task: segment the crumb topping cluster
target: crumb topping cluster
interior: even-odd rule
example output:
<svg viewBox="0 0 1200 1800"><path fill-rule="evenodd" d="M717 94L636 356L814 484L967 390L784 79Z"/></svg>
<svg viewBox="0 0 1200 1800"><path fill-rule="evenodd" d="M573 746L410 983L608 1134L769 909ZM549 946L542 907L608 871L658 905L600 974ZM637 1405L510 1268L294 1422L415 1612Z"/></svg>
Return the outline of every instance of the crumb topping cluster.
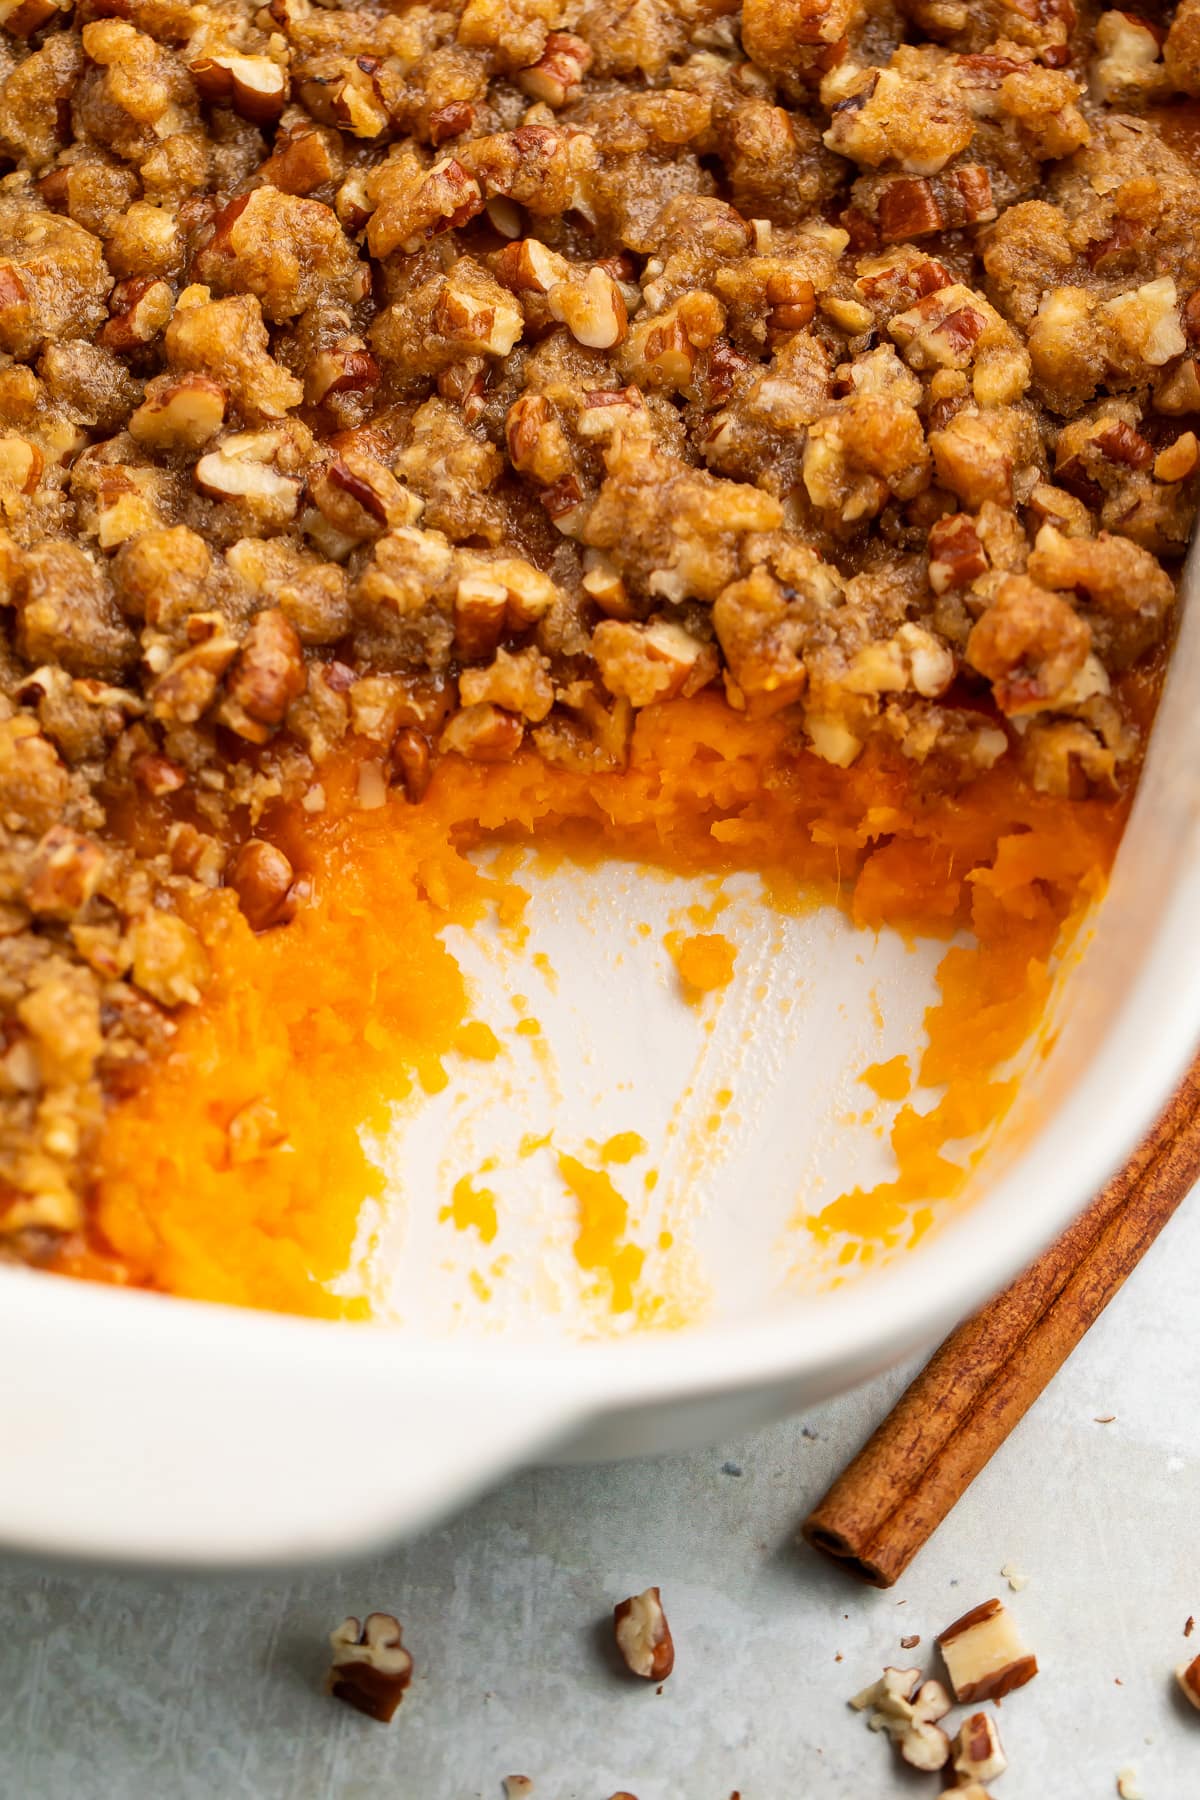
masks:
<svg viewBox="0 0 1200 1800"><path fill-rule="evenodd" d="M638 709L714 685L750 714L792 706L798 744L841 766L877 742L944 786L1013 757L1037 789L1062 796L1116 788L1136 762L1139 736L1113 682L1163 639L1197 497L1200 393L1200 183L1153 120L1171 96L1200 94L1200 0L1183 0L1171 24L1049 0L745 0L465 0L465 4L323 5L304 0L0 0L0 1000L0 1235L25 1254L78 1223L88 1147L104 1111L205 988L209 961L188 912L195 894L229 882L256 929L283 923L300 898L289 858L255 831L277 801L322 809L321 763L353 733L416 804L438 755L507 760L528 743L552 763L619 769Z"/></svg>

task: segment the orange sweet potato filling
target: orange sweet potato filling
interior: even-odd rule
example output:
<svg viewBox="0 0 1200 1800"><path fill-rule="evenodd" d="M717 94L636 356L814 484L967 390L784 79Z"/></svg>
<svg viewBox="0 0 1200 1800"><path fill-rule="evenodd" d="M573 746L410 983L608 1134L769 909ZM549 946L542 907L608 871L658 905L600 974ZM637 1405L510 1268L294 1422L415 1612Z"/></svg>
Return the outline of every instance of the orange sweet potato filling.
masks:
<svg viewBox="0 0 1200 1800"><path fill-rule="evenodd" d="M477 868L467 853L491 836L616 852L680 871L760 870L781 905L800 895L837 897L858 923L944 934L969 923L978 945L947 950L918 1078L945 1088L932 1113L901 1107L892 1134L898 1174L877 1188L845 1195L807 1223L821 1241L845 1240L847 1257L928 1223L929 1203L953 1191L963 1173L944 1148L998 1117L1011 1093L994 1072L1029 1036L1049 991L1048 962L1065 920L1100 887L1121 833L1122 804L1044 799L1003 766L958 793L921 792L910 768L869 754L843 771L789 745L786 717L748 723L710 695L641 713L627 771L589 775L546 765L533 753L494 767L446 758L419 807L393 795L377 810L357 809L354 752L324 773L328 807L318 819L281 815L270 829L312 881L312 897L289 926L254 936L227 891L214 892L199 918L217 973L205 1000L183 1017L171 1049L111 1113L97 1154L92 1241L63 1252L63 1269L196 1297L323 1316L362 1312L326 1285L346 1269L364 1199L382 1192L383 1178L361 1149L361 1127L383 1127L389 1103L418 1087L444 1086L449 1054L494 1055L492 1034L470 1018L463 978L440 936L447 923L471 925L493 907L515 922L525 896L512 880ZM590 1270L609 1262L615 1302L636 1277L638 1256L608 1201L570 1168L565 1176L581 1207L577 1257ZM684 976L701 990L727 979L732 958L720 939L680 946ZM455 1206L491 1212L475 1190L449 1199Z"/></svg>

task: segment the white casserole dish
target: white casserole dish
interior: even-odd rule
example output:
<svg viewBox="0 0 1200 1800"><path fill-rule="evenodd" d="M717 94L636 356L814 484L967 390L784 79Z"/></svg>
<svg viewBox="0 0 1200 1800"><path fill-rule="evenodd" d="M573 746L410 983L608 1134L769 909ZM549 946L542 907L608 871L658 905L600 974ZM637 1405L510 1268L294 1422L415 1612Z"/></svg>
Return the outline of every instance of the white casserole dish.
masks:
<svg viewBox="0 0 1200 1800"><path fill-rule="evenodd" d="M737 1078L765 1100L713 1179L699 1240L716 1278L709 1318L684 1330L595 1340L539 1334L531 1310L505 1335L489 1314L482 1329L446 1334L435 1303L414 1323L414 1294L437 1291L437 1267L408 1208L405 1328L339 1325L246 1313L0 1269L0 1439L5 1445L0 1544L34 1552L204 1565L288 1561L337 1553L418 1528L517 1464L539 1457L602 1458L678 1448L736 1433L858 1382L934 1338L1026 1263L1089 1199L1165 1103L1200 1034L1200 707L1200 611L1184 616L1154 740L1112 882L1083 955L1067 958L1053 1005L1059 1030L972 1180L969 1205L954 1204L937 1231L887 1265L823 1293L781 1283L773 1247L796 1194L783 1192L791 1145L836 1164L845 1089L823 1079L829 1066L867 1061L858 1025L869 979L885 965L897 1012L889 1029L914 1031L929 978L929 956L899 956L818 914L789 946L807 980L789 1032L738 1028L750 1041ZM651 1000L638 968L602 966L596 1042L580 1049L583 1064L607 1043L642 1061L635 1097L650 1118L668 1090L661 1029L670 997ZM591 928L559 910L546 926L579 953ZM796 972L765 935L757 958L777 986Z"/></svg>

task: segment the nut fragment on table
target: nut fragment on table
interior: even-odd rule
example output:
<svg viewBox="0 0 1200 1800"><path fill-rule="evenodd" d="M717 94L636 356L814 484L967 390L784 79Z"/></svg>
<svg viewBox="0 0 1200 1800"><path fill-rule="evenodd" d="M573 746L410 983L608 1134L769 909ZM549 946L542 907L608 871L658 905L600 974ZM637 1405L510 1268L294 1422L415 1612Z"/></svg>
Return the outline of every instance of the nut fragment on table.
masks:
<svg viewBox="0 0 1200 1800"><path fill-rule="evenodd" d="M1000 1573L1006 1579L1011 1590L1015 1592L1021 1592L1028 1584L1029 1579L1014 1562L1007 1562L1001 1569Z"/></svg>
<svg viewBox="0 0 1200 1800"><path fill-rule="evenodd" d="M869 1710L868 1726L873 1730L887 1732L903 1760L913 1767L925 1771L935 1771L944 1767L950 1758L950 1739L937 1723L950 1709L950 1700L943 1686L935 1680L924 1680L921 1670L886 1667L880 1680L858 1694L849 1703L857 1711Z"/></svg>
<svg viewBox="0 0 1200 1800"><path fill-rule="evenodd" d="M256 932L287 922L294 914L293 882L294 870L287 856L275 846L261 839L250 838L240 847L233 860L228 879L238 898L240 907L251 927Z"/></svg>
<svg viewBox="0 0 1200 1800"><path fill-rule="evenodd" d="M1145 1800L1136 1772L1131 1768L1125 1768L1118 1773L1116 1784L1116 1790L1120 1800Z"/></svg>
<svg viewBox="0 0 1200 1800"><path fill-rule="evenodd" d="M1193 1706L1200 1710L1200 1655L1189 1663L1180 1665L1176 1671L1177 1680L1184 1695Z"/></svg>
<svg viewBox="0 0 1200 1800"><path fill-rule="evenodd" d="M655 1586L619 1603L614 1609L614 1633L617 1646L626 1665L632 1673L646 1680L661 1682L671 1674L674 1664L673 1640L662 1604L659 1587Z"/></svg>
<svg viewBox="0 0 1200 1800"><path fill-rule="evenodd" d="M372 1612L361 1625L357 1618L349 1617L331 1633L332 1663L326 1680L329 1694L379 1722L390 1722L412 1678L413 1657L402 1645L402 1627L392 1615Z"/></svg>
<svg viewBox="0 0 1200 1800"><path fill-rule="evenodd" d="M504 1778L505 1800L524 1800L533 1793L534 1785L531 1779L525 1775L515 1774Z"/></svg>
<svg viewBox="0 0 1200 1800"><path fill-rule="evenodd" d="M1037 1657L1026 1649L1011 1614L998 1599L992 1598L953 1622L937 1638L956 1699L962 1704L998 1698L1030 1681L1038 1673Z"/></svg>
<svg viewBox="0 0 1200 1800"><path fill-rule="evenodd" d="M971 1715L963 1722L953 1742L953 1767L962 1786L974 1782L983 1783L1004 1773L1008 1765L995 1722L987 1713L979 1712Z"/></svg>

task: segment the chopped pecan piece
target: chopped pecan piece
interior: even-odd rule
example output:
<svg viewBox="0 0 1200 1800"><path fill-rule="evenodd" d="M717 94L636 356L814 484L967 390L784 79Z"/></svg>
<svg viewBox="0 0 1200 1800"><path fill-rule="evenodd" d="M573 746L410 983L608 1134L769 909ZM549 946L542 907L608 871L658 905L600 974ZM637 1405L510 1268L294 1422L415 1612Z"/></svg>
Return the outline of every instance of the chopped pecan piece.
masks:
<svg viewBox="0 0 1200 1800"><path fill-rule="evenodd" d="M1065 699L1076 676L1083 668L1093 643L1090 628L1063 596L1048 590L1026 576L1006 576L992 604L972 628L967 645L967 660L992 682L998 705L1009 715L1038 711ZM982 1629L976 1644L987 1647L992 1631L991 1620L1003 1615L993 1632L999 1642L1009 1628L1009 1617L997 1600L998 1615L981 1608L968 1617ZM972 1690L957 1697L968 1700L991 1697L988 1689Z"/></svg>
<svg viewBox="0 0 1200 1800"><path fill-rule="evenodd" d="M297 475L280 470L276 458L287 442L278 432L268 431L239 433L225 438L195 463L193 478L198 489L216 500L245 502L265 527L285 523L296 513L301 485Z"/></svg>
<svg viewBox="0 0 1200 1800"><path fill-rule="evenodd" d="M110 296L110 309L113 315L100 334L100 340L107 348L119 352L137 351L150 343L169 322L174 308L174 295L166 280L138 276L117 284Z"/></svg>
<svg viewBox="0 0 1200 1800"><path fill-rule="evenodd" d="M582 588L608 618L628 621L636 616L626 587L612 558L602 551L591 549L586 552Z"/></svg>
<svg viewBox="0 0 1200 1800"><path fill-rule="evenodd" d="M558 481L572 470L573 460L569 444L545 395L525 393L516 400L505 418L505 436L510 459L515 470L548 485Z"/></svg>
<svg viewBox="0 0 1200 1800"><path fill-rule="evenodd" d="M461 274L467 262L463 260L447 281L435 306L432 321L435 332L478 353L496 356L506 356L521 336L524 324L522 312L503 289L481 271L476 274Z"/></svg>
<svg viewBox="0 0 1200 1800"><path fill-rule="evenodd" d="M196 932L179 916L164 911L150 910L140 915L129 930L132 955L132 978L135 984L168 1009L197 1002L209 978L210 970L207 956Z"/></svg>
<svg viewBox="0 0 1200 1800"><path fill-rule="evenodd" d="M216 630L199 643L170 660L151 689L150 696L153 716L169 726L194 724L204 714L215 698L221 677L237 654L238 646L235 639Z"/></svg>
<svg viewBox="0 0 1200 1800"><path fill-rule="evenodd" d="M1192 357L1187 357L1162 375L1154 390L1154 402L1156 410L1170 417L1200 412L1200 364Z"/></svg>
<svg viewBox="0 0 1200 1800"><path fill-rule="evenodd" d="M1160 28L1146 18L1127 11L1110 10L1101 14L1095 26L1095 56L1089 68L1090 84L1094 97L1103 103L1125 108L1136 107L1166 90L1168 81L1162 58L1164 38Z"/></svg>
<svg viewBox="0 0 1200 1800"><path fill-rule="evenodd" d="M137 784L154 798L163 798L182 789L186 784L186 772L166 757L154 752L145 752L134 757L129 767Z"/></svg>
<svg viewBox="0 0 1200 1800"><path fill-rule="evenodd" d="M605 687L613 696L627 698L635 708L698 691L716 674L718 665L712 646L699 642L682 626L660 616L642 624L608 620L597 626L593 634L593 652Z"/></svg>
<svg viewBox="0 0 1200 1800"><path fill-rule="evenodd" d="M991 221L997 213L988 172L982 165L966 165L933 178L894 178L885 184L878 202L879 233L885 243L897 243L945 230L958 229Z"/></svg>
<svg viewBox="0 0 1200 1800"><path fill-rule="evenodd" d="M584 77L593 62L593 52L584 39L569 33L551 32L547 37L540 60L518 73L517 86L533 99L556 109L566 106L576 95Z"/></svg>
<svg viewBox="0 0 1200 1800"><path fill-rule="evenodd" d="M1104 425L1094 438L1094 442L1108 460L1136 470L1147 468L1154 459L1154 451L1149 442L1124 421L1112 420Z"/></svg>
<svg viewBox="0 0 1200 1800"><path fill-rule="evenodd" d="M320 405L332 396L345 393L367 394L379 385L381 373L378 361L362 341L348 336L315 356L306 373L305 397L310 405Z"/></svg>
<svg viewBox="0 0 1200 1800"><path fill-rule="evenodd" d="M393 476L387 467L363 451L349 448L309 477L308 494L327 521L348 540L355 543L384 529L413 525L421 512L421 502Z"/></svg>
<svg viewBox="0 0 1200 1800"><path fill-rule="evenodd" d="M986 1699L997 1699L1030 1681L1038 1672L1037 1658L1026 1650L1010 1613L999 1600L993 1598L974 1608L940 1633L938 1640L957 1702L968 1704Z"/></svg>
<svg viewBox="0 0 1200 1800"><path fill-rule="evenodd" d="M493 268L498 279L517 293L527 292L544 295L570 272L570 265L567 260L534 238L520 238L508 244L494 259Z"/></svg>
<svg viewBox="0 0 1200 1800"><path fill-rule="evenodd" d="M276 133L272 155L260 166L259 175L264 182L287 194L307 195L336 181L343 165L340 139L335 131L305 122L287 130L282 129Z"/></svg>
<svg viewBox="0 0 1200 1800"><path fill-rule="evenodd" d="M431 143L437 146L470 130L475 118L474 106L462 101L455 101L434 109L429 115L428 128Z"/></svg>
<svg viewBox="0 0 1200 1800"><path fill-rule="evenodd" d="M903 1759L913 1767L927 1772L944 1768L950 1757L950 1740L937 1722L950 1710L950 1699L939 1682L924 1680L918 1669L902 1670L890 1667L885 1669L880 1680L854 1697L850 1703L856 1710L870 1710L869 1724L872 1730L886 1731Z"/></svg>
<svg viewBox="0 0 1200 1800"><path fill-rule="evenodd" d="M1200 442L1194 432L1187 431L1157 453L1153 464L1155 480L1171 483L1188 479L1200 464Z"/></svg>
<svg viewBox="0 0 1200 1800"><path fill-rule="evenodd" d="M485 655L495 649L506 623L508 603L507 591L502 583L482 570L468 573L461 577L456 588L454 604L456 647L465 658L474 658Z"/></svg>
<svg viewBox="0 0 1200 1800"><path fill-rule="evenodd" d="M36 491L45 467L45 456L40 447L18 436L0 436L0 487L13 494L30 495Z"/></svg>
<svg viewBox="0 0 1200 1800"><path fill-rule="evenodd" d="M924 179L908 178L890 182L882 194L879 205L879 221L880 235L885 243L903 242L938 232L945 228L946 220L930 182Z"/></svg>
<svg viewBox="0 0 1200 1800"><path fill-rule="evenodd" d="M27 39L53 18L58 9L58 0L0 0L0 25L14 37Z"/></svg>
<svg viewBox="0 0 1200 1800"><path fill-rule="evenodd" d="M975 1780L983 1783L1004 1773L1008 1765L994 1720L988 1713L971 1714L962 1724L953 1742L953 1765L961 1787Z"/></svg>
<svg viewBox="0 0 1200 1800"><path fill-rule="evenodd" d="M459 677L459 694L465 707L489 702L534 723L540 723L550 712L554 699L554 686L548 671L549 665L540 652L531 646L514 654L502 648L497 651L494 661L486 668L465 669Z"/></svg>
<svg viewBox="0 0 1200 1800"><path fill-rule="evenodd" d="M289 82L286 70L266 56L220 53L198 59L190 65L190 72L202 97L213 103L229 106L242 117L257 124L271 123L281 115L287 102Z"/></svg>
<svg viewBox="0 0 1200 1800"><path fill-rule="evenodd" d="M429 240L466 222L483 210L484 196L480 184L456 158L450 155L425 171L415 161L402 159L393 164L386 163L367 180L367 192L376 203L368 225L367 235L371 254L382 259L397 249L413 255Z"/></svg>
<svg viewBox="0 0 1200 1800"><path fill-rule="evenodd" d="M552 317L565 324L578 343L592 349L610 349L623 340L627 331L627 317L624 298L618 285L605 270L595 265L580 282L564 280L555 283L548 292L547 303Z"/></svg>
<svg viewBox="0 0 1200 1800"><path fill-rule="evenodd" d="M952 588L965 587L987 571L987 558L971 517L959 513L938 520L929 532L929 581L935 593L941 594Z"/></svg>
<svg viewBox="0 0 1200 1800"><path fill-rule="evenodd" d="M294 911L292 892L294 873L291 863L282 851L265 840L250 838L242 845L234 856L228 875L229 884L237 894L240 907L252 929L257 932L277 924L286 923Z"/></svg>
<svg viewBox="0 0 1200 1800"><path fill-rule="evenodd" d="M796 272L787 271L771 275L767 280L765 294L768 305L767 328L772 342L808 327L816 313L815 290L812 281Z"/></svg>
<svg viewBox="0 0 1200 1800"><path fill-rule="evenodd" d="M199 374L157 377L147 388L145 401L130 416L129 431L138 442L150 448L197 450L217 434L224 422L228 396L219 383Z"/></svg>
<svg viewBox="0 0 1200 1800"><path fill-rule="evenodd" d="M348 1618L331 1633L332 1660L326 1684L328 1693L378 1722L390 1723L413 1677L413 1658L402 1642L402 1627L392 1615L372 1612L362 1623L356 1618Z"/></svg>
<svg viewBox="0 0 1200 1800"><path fill-rule="evenodd" d="M659 1682L666 1680L674 1668L674 1647L658 1587L651 1587L639 1595L625 1599L614 1608L614 1632L617 1646L626 1665L633 1674L650 1681Z"/></svg>
<svg viewBox="0 0 1200 1800"><path fill-rule="evenodd" d="M275 729L282 723L290 703L305 691L306 673L299 637L282 610L268 609L256 615L226 680L226 696L218 713L223 723L252 743L265 743Z"/></svg>
<svg viewBox="0 0 1200 1800"><path fill-rule="evenodd" d="M552 484L540 497L542 506L557 529L565 536L577 536L584 524L587 510L583 503L582 489L575 474L568 474Z"/></svg>
<svg viewBox="0 0 1200 1800"><path fill-rule="evenodd" d="M54 825L39 841L22 887L22 896L33 915L50 919L72 919L82 913L99 885L106 864L106 854L99 843L65 825Z"/></svg>
<svg viewBox="0 0 1200 1800"><path fill-rule="evenodd" d="M510 761L521 747L524 731L521 720L487 701L464 708L453 716L442 731L438 746L444 751L454 752L469 760L487 763Z"/></svg>
<svg viewBox="0 0 1200 1800"><path fill-rule="evenodd" d="M403 787L406 797L410 803L417 804L423 799L432 777L431 757L428 739L413 726L399 729L391 745L390 760L394 772Z"/></svg>
<svg viewBox="0 0 1200 1800"><path fill-rule="evenodd" d="M1176 1670L1176 1677L1182 1693L1193 1707L1200 1709L1200 1656L1188 1663L1180 1665Z"/></svg>

